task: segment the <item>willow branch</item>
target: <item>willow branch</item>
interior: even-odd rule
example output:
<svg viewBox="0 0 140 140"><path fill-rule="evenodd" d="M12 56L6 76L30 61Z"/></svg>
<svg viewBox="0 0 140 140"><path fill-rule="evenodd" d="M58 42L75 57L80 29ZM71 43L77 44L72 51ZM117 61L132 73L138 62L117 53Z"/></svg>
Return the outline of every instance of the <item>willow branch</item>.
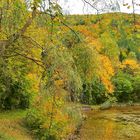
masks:
<svg viewBox="0 0 140 140"><path fill-rule="evenodd" d="M79 36L72 28L62 21L61 20L61 24L62 24L72 31L75 35L75 37L76 35L81 42L81 40Z"/></svg>

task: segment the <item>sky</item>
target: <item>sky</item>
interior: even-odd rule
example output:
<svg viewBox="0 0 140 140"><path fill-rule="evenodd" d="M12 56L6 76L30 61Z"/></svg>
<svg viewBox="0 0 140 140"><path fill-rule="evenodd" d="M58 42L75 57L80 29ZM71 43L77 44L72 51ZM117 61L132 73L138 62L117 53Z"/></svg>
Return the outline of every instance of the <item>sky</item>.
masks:
<svg viewBox="0 0 140 140"><path fill-rule="evenodd" d="M69 14L95 14L96 12L97 11L93 9L90 5L86 4L84 4L83 0L56 0L60 5L62 8L64 12L64 13ZM128 13L132 13L133 11L132 4L132 0L111 0L115 3L117 1L119 2L120 6L120 11L123 12ZM103 9L100 7L104 7L104 5L103 5L105 0L97 0L98 2L97 6L99 10L100 8ZM140 6L136 6L135 4L135 12L140 14ZM129 9L125 6L123 6L123 3L128 3L130 5L130 9ZM135 2L140 4L140 0L134 0ZM106 12L110 12L108 10L104 8L105 13ZM110 1L110 0L106 0L108 4ZM86 0L91 2L93 0Z"/></svg>

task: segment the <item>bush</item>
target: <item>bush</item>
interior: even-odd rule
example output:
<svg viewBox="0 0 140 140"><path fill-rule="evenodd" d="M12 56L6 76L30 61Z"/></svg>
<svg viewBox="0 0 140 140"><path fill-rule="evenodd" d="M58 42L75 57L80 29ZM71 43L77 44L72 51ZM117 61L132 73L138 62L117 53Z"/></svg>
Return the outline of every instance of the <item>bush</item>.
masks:
<svg viewBox="0 0 140 140"><path fill-rule="evenodd" d="M133 83L133 90L134 88L133 93L134 91L133 96L134 101L138 101L139 103L140 99L140 76L136 76L135 78L134 76Z"/></svg>
<svg viewBox="0 0 140 140"><path fill-rule="evenodd" d="M132 100L131 96L132 97L133 88L131 80L130 80L126 77L121 76L123 77L115 77L113 80L113 81L115 88L114 94L118 101L119 102L127 102Z"/></svg>
<svg viewBox="0 0 140 140"><path fill-rule="evenodd" d="M45 116L43 116L42 112L40 110L33 108L29 110L27 114L25 119L26 125L32 132L34 134L38 137L41 138L45 136L47 132L44 132L44 131L43 127L42 127L45 121Z"/></svg>
<svg viewBox="0 0 140 140"><path fill-rule="evenodd" d="M118 21L114 19L113 19L110 24L112 27L118 27Z"/></svg>
<svg viewBox="0 0 140 140"><path fill-rule="evenodd" d="M55 121L53 117L53 119L51 127L50 126L51 116L50 118L51 112L47 111L49 112L43 110L43 108L37 109L39 108L33 108L29 110L27 114L25 119L26 125L36 137L37 138L44 140L55 140L60 139L59 137L60 135L56 135L59 133L60 134L60 131L63 132L63 128L62 123L64 122L59 122L59 123ZM45 113L46 112L48 113Z"/></svg>
<svg viewBox="0 0 140 140"><path fill-rule="evenodd" d="M9 82L1 84L0 89L0 108L5 110L10 109L15 109L19 108L24 109L29 107L30 101L29 102L30 98L30 94L28 90L29 84L29 82L24 79L23 79L19 81L15 80L11 78L8 79L10 79Z"/></svg>
<svg viewBox="0 0 140 140"><path fill-rule="evenodd" d="M130 19L124 19L122 20L123 26L129 26L134 23L133 22L131 19Z"/></svg>
<svg viewBox="0 0 140 140"><path fill-rule="evenodd" d="M70 32L66 33L66 35L63 37L62 42L65 47L70 48L74 47L76 44L80 43L80 40L78 36L79 36L79 33L76 33L76 32L75 33L71 31ZM76 34L75 33L76 33ZM77 35L76 35L77 34Z"/></svg>
<svg viewBox="0 0 140 140"><path fill-rule="evenodd" d="M77 110L76 107L72 107L72 105L68 107L66 107L60 108L56 106L55 105L52 112L52 104L54 104L50 101L45 102L47 103L37 105L36 107L36 105L28 111L28 112L25 119L25 124L36 137L37 139L46 140L61 140L67 137L68 135L69 134L74 131L75 127L77 127L80 122L81 117L80 110ZM57 100L56 102L58 102Z"/></svg>
<svg viewBox="0 0 140 140"><path fill-rule="evenodd" d="M93 24L97 24L99 20L100 19L92 19L91 22Z"/></svg>
<svg viewBox="0 0 140 140"><path fill-rule="evenodd" d="M93 82L89 84L89 83L84 84L83 87L83 93L81 99L82 103L91 104L100 104L106 101L107 99L107 95L106 97L107 93L106 95L107 92L105 87L99 79L95 79L94 81L93 79Z"/></svg>
<svg viewBox="0 0 140 140"><path fill-rule="evenodd" d="M85 25L86 24L85 20L81 19L76 23L76 26L81 25Z"/></svg>

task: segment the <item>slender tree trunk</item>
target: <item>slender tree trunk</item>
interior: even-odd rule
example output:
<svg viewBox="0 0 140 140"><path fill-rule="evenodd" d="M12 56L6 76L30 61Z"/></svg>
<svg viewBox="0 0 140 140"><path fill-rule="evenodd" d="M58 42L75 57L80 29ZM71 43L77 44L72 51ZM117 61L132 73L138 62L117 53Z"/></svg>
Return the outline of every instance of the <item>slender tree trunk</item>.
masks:
<svg viewBox="0 0 140 140"><path fill-rule="evenodd" d="M137 29L136 28L136 20L135 7L135 0L132 0L133 12L133 23L134 27L134 31L135 33Z"/></svg>
<svg viewBox="0 0 140 140"><path fill-rule="evenodd" d="M2 8L0 8L0 33L2 30L2 22L3 12Z"/></svg>

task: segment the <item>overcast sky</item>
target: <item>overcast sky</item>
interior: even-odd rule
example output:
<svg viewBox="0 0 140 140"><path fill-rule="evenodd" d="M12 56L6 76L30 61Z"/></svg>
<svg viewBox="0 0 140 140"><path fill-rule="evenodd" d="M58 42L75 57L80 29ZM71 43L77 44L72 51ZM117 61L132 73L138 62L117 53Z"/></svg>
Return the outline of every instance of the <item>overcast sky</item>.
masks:
<svg viewBox="0 0 140 140"><path fill-rule="evenodd" d="M74 14L95 14L96 12L96 10L95 10L90 6L88 4L84 4L83 0L57 0L59 4L60 4L62 8L65 13ZM132 13L133 10L132 5L132 0L111 0L115 3L117 1L119 2L120 6L120 10L121 12ZM102 8L105 0L96 0L99 2L98 5L97 5L100 10L101 6ZM136 6L135 4L135 12L140 14L140 6ZM130 8L129 10L126 6L123 6L123 3L127 3L132 6ZM140 4L140 0L135 0L135 2ZM110 0L106 0L109 4ZM89 1L93 1L91 0L86 0Z"/></svg>

